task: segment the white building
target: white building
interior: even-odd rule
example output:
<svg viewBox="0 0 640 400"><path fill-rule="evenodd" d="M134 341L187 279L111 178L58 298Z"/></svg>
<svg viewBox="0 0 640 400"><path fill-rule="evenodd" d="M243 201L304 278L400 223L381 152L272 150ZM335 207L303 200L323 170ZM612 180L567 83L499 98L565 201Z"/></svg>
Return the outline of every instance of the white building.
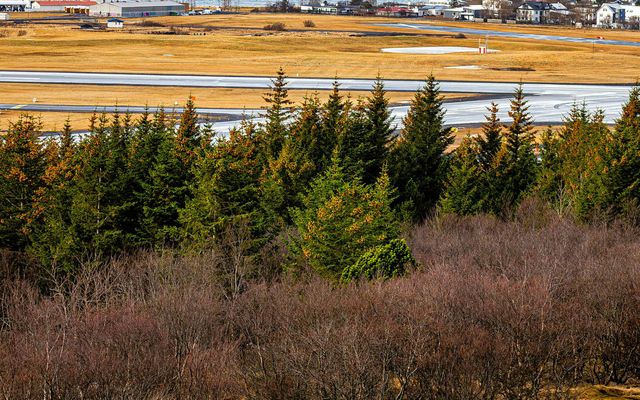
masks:
<svg viewBox="0 0 640 400"><path fill-rule="evenodd" d="M182 14L186 11L184 5L173 1L120 1L118 2L108 2L100 3L90 7L89 11L89 15L94 16L119 17L144 17L159 16L178 15Z"/></svg>
<svg viewBox="0 0 640 400"><path fill-rule="evenodd" d="M0 0L0 12L17 12L24 11L29 8L31 4L29 0Z"/></svg>
<svg viewBox="0 0 640 400"><path fill-rule="evenodd" d="M616 3L603 3L596 13L596 25L599 27L609 27L614 28L623 27L631 23L640 21L640 6L636 6Z"/></svg>
<svg viewBox="0 0 640 400"><path fill-rule="evenodd" d="M31 11L46 12L63 12L69 8L79 7L83 7L87 8L97 3L95 1L79 0L36 0L31 5Z"/></svg>
<svg viewBox="0 0 640 400"><path fill-rule="evenodd" d="M114 18L112 18L107 21L107 28L114 29L122 29L124 25L124 21Z"/></svg>
<svg viewBox="0 0 640 400"><path fill-rule="evenodd" d="M528 22L536 24L544 23L549 10L551 8L549 3L538 1L529 1L524 3L517 8L516 19L521 22Z"/></svg>

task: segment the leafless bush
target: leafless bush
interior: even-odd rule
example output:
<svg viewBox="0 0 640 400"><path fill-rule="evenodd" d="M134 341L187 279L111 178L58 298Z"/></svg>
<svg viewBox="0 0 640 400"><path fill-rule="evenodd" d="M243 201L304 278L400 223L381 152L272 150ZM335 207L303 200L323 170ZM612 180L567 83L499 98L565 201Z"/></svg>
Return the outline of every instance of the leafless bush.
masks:
<svg viewBox="0 0 640 400"><path fill-rule="evenodd" d="M311 20L305 20L303 23L304 27L310 28L314 28L316 27L315 23Z"/></svg>
<svg viewBox="0 0 640 400"><path fill-rule="evenodd" d="M263 29L265 30L274 31L285 31L286 29L285 24L281 22L276 22L276 23L265 25Z"/></svg>
<svg viewBox="0 0 640 400"><path fill-rule="evenodd" d="M22 36L26 36L27 35L27 31L25 30L18 30L17 32L17 36L22 37Z"/></svg>
<svg viewBox="0 0 640 400"><path fill-rule="evenodd" d="M245 251L250 242L245 225L230 226L220 242L209 251L194 255L177 255L171 252L143 253L113 260L102 268L86 267L76 280L58 283L46 296L20 276L5 277L0 298L4 324L0 331L0 393L9 398L235 398L430 399L570 399L570 388L583 383L621 383L640 378L640 270L640 238L631 227L612 225L595 228L576 224L532 203L521 209L512 223L489 217L435 219L413 229L408 241L423 268L404 278L339 287L319 279L265 278ZM280 253L275 242L270 252Z"/></svg>
<svg viewBox="0 0 640 400"><path fill-rule="evenodd" d="M161 27L165 26L165 25L159 22L151 20L145 20L138 22L136 25L144 27Z"/></svg>

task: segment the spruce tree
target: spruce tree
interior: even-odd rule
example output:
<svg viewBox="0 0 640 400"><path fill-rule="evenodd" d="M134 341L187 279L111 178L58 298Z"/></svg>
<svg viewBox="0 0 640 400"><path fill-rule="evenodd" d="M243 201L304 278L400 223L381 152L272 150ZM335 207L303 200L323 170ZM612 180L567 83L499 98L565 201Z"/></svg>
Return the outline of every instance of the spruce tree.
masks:
<svg viewBox="0 0 640 400"><path fill-rule="evenodd" d="M495 102L492 102L490 107L487 108L489 115L485 116L486 121L482 127L482 134L477 137L476 141L478 145L479 155L479 160L482 166L485 171L489 170L493 167L496 156L502 145L502 125L498 116L497 115L499 111L498 106Z"/></svg>
<svg viewBox="0 0 640 400"><path fill-rule="evenodd" d="M288 128L292 102L288 98L288 92L285 72L282 67L278 70L276 78L272 80L271 90L262 97L267 104L265 116L266 120L263 127L265 135L265 156L270 159L276 159L283 146L288 133Z"/></svg>
<svg viewBox="0 0 640 400"><path fill-rule="evenodd" d="M320 106L318 96L305 97L302 107L291 126L291 133L286 139L283 147L277 159L269 161L262 181L263 195L263 205L276 219L280 219L284 222L290 222L288 208L300 206L301 197L307 190L310 182L320 171L319 165L325 162L321 149L320 136L321 131Z"/></svg>
<svg viewBox="0 0 640 400"><path fill-rule="evenodd" d="M46 166L46 159L44 151L38 137L41 131L42 125L39 119L23 113L15 123L10 123L6 135L0 138L0 248L15 250L23 250L29 241L29 234L32 228L32 222L34 199L38 191L43 185L43 177Z"/></svg>
<svg viewBox="0 0 640 400"><path fill-rule="evenodd" d="M399 228L391 208L394 192L386 173L382 173L375 185L364 185L359 179L351 180L343 172L336 154L328 170L313 181L310 192L303 198L303 207L292 210L294 222L300 233L300 239L295 243L295 247L313 268L322 275L338 281L344 269L351 266L368 250L397 238Z"/></svg>
<svg viewBox="0 0 640 400"><path fill-rule="evenodd" d="M387 97L382 78L378 76L375 82L372 90L365 104L365 113L367 120L365 135L363 143L365 147L362 155L363 169L364 167L362 179L364 183L371 184L376 181L388 156L389 148L393 140L393 135L392 118L389 109L389 101Z"/></svg>
<svg viewBox="0 0 640 400"><path fill-rule="evenodd" d="M478 146L471 138L467 137L462 142L459 147L455 150L453 157L445 191L442 199L440 205L441 210L445 213L451 213L459 215L472 215L483 211L484 190L483 177L484 172L478 161L480 156Z"/></svg>
<svg viewBox="0 0 640 400"><path fill-rule="evenodd" d="M349 101L345 106L343 113L344 117L341 120L342 128L339 132L338 141L336 148L338 158L341 163L341 167L346 175L363 179L368 161L369 150L372 145L368 142L369 122L366 113L366 106L363 99L358 99L354 106Z"/></svg>
<svg viewBox="0 0 640 400"><path fill-rule="evenodd" d="M502 189L500 195L496 197L498 201L494 211L498 213L509 209L518 204L524 195L531 187L536 179L537 165L534 146L535 146L531 115L528 111L529 107L526 102L522 83L516 89L510 107L509 116L512 120L511 124L506 127L505 142L497 158L497 172L498 184Z"/></svg>
<svg viewBox="0 0 640 400"><path fill-rule="evenodd" d="M344 129L344 115L347 105L343 99L339 89L339 83L336 79L333 83L333 89L327 101L322 108L321 113L321 128L316 148L312 157L314 159L319 170L323 170L327 167L331 160L332 153L338 144L338 138L341 136Z"/></svg>
<svg viewBox="0 0 640 400"><path fill-rule="evenodd" d="M180 213L180 220L182 227L182 237L187 245L203 246L218 239L220 234L230 225L240 220L249 221L252 237L260 238L270 227L260 207L260 177L265 167L261 152L263 135L251 121L244 120L240 126L231 130L228 138L219 141L212 152L208 152L199 162L195 181L193 187L193 198L187 202L186 206Z"/></svg>
<svg viewBox="0 0 640 400"><path fill-rule="evenodd" d="M74 196L76 175L78 168L76 156L77 147L72 136L71 122L67 119L57 141L51 141L51 148L56 150L55 154L50 155L45 175L44 186L38 198L40 214L39 222L33 232L29 252L40 260L41 264L57 273L61 272L70 273L75 267L79 257L83 251L83 246L78 240L71 218L72 201Z"/></svg>
<svg viewBox="0 0 640 400"><path fill-rule="evenodd" d="M398 145L394 149L391 162L393 182L400 192L399 202L404 204L415 221L419 221L425 218L430 210L432 210L442 193L447 173L448 159L445 153L447 149L453 142L453 137L450 129L443 126L444 118L443 99L440 95L439 87L433 76L429 76L424 87L416 93L404 121L404 125Z"/></svg>

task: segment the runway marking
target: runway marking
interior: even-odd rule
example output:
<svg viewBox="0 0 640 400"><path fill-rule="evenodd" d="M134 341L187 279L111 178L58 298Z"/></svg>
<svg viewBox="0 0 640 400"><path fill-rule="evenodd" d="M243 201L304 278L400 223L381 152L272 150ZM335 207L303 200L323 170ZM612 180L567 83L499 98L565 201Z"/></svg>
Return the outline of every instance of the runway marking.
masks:
<svg viewBox="0 0 640 400"><path fill-rule="evenodd" d="M21 105L16 105L10 108L13 110L17 110L22 108L26 106L25 104Z"/></svg>

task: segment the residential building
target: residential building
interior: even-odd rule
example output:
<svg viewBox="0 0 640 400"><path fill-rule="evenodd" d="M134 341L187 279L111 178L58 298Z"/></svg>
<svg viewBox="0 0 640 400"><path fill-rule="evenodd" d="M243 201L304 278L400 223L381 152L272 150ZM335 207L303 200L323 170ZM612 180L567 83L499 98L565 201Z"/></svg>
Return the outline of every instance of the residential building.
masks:
<svg viewBox="0 0 640 400"><path fill-rule="evenodd" d="M640 6L615 3L603 3L596 13L596 25L599 27L620 28L625 27L631 24L637 24L640 20Z"/></svg>
<svg viewBox="0 0 640 400"><path fill-rule="evenodd" d="M512 0L482 0L482 4L486 10L486 14L487 18L505 19L513 17L514 13L514 8Z"/></svg>
<svg viewBox="0 0 640 400"><path fill-rule="evenodd" d="M527 1L517 8L516 15L516 20L520 22L527 22L537 24L544 23L550 9L550 4L545 2L539 1Z"/></svg>
<svg viewBox="0 0 640 400"><path fill-rule="evenodd" d="M25 10L30 7L30 0L0 0L0 12L20 12Z"/></svg>

